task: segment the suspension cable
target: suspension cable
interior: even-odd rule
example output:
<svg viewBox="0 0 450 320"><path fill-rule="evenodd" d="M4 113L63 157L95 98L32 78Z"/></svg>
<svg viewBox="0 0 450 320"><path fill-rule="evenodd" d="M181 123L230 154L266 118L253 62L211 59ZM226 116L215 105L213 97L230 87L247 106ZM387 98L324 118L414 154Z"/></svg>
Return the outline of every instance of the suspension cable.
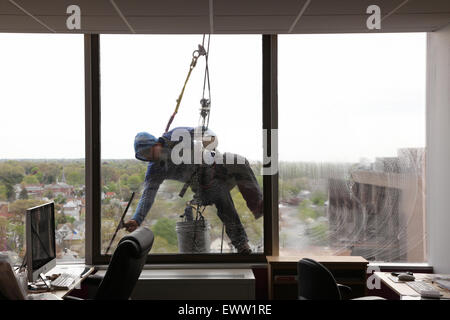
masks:
<svg viewBox="0 0 450 320"><path fill-rule="evenodd" d="M168 122L166 126L165 132L166 134L169 130L170 126L174 119L177 113L183 97L186 86L190 78L192 72L195 67L200 56L202 56L206 55L206 51L204 47L204 40L205 36L204 34L202 45L198 45L198 49L193 51L192 55L192 59L189 68L189 70L179 97L178 97L175 109Z"/></svg>

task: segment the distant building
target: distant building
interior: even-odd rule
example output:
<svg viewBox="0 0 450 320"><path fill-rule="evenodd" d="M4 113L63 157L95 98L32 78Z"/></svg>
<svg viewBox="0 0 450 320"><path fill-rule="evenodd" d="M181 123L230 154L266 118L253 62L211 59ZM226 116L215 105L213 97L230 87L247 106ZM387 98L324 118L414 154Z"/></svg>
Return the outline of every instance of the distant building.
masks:
<svg viewBox="0 0 450 320"><path fill-rule="evenodd" d="M328 191L329 197L328 217L331 236L330 243L344 245L352 250L352 255L360 255L369 260L382 261L397 261L420 262L425 261L427 255L425 238L425 197L424 187L425 151L421 148L415 149L399 149L398 157L384 158L377 158L370 168L359 168L351 173L351 182L343 179L329 179Z"/></svg>
<svg viewBox="0 0 450 320"><path fill-rule="evenodd" d="M64 244L64 243L72 241L80 241L84 239L84 237L82 233L78 230L74 228L70 227L70 225L68 224L64 224L58 229L57 230L55 235L58 246L59 245Z"/></svg>
<svg viewBox="0 0 450 320"><path fill-rule="evenodd" d="M27 192L29 197L35 198L37 197L39 198L43 197L44 191L44 187L43 189L42 185L26 185L24 186Z"/></svg>
<svg viewBox="0 0 450 320"><path fill-rule="evenodd" d="M108 192L105 194L105 198L114 198L116 195L116 193L114 192Z"/></svg>
<svg viewBox="0 0 450 320"><path fill-rule="evenodd" d="M65 215L73 217L77 220L79 220L80 216L81 206L81 201L77 200L71 200L69 201L63 205L63 211Z"/></svg>
<svg viewBox="0 0 450 320"><path fill-rule="evenodd" d="M45 191L50 191L56 196L60 195L65 197L69 197L73 196L74 188L66 183L62 182L58 182L53 184L47 185L44 187Z"/></svg>
<svg viewBox="0 0 450 320"><path fill-rule="evenodd" d="M57 182L53 184L46 185L45 187L45 191L50 191L56 196L60 195L66 197L72 197L74 193L74 187L66 183L64 172L63 172L61 181L57 180Z"/></svg>
<svg viewBox="0 0 450 320"><path fill-rule="evenodd" d="M9 206L8 202L0 202L0 216L6 217L7 219L13 215L9 212L8 208Z"/></svg>

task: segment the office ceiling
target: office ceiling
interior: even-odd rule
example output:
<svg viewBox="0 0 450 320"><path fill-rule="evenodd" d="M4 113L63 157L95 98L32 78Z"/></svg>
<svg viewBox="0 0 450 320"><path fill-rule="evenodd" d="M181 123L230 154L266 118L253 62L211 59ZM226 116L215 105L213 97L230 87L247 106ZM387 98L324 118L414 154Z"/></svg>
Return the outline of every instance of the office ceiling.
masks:
<svg viewBox="0 0 450 320"><path fill-rule="evenodd" d="M77 33L131 33L154 34L197 34L201 33L238 34L334 33L379 32L417 32L438 30L450 23L450 0L146 0L0 0L0 32ZM75 4L81 8L81 30L70 30L66 27L67 7ZM367 30L366 21L369 16L366 12L367 6L377 4L381 9L381 30Z"/></svg>

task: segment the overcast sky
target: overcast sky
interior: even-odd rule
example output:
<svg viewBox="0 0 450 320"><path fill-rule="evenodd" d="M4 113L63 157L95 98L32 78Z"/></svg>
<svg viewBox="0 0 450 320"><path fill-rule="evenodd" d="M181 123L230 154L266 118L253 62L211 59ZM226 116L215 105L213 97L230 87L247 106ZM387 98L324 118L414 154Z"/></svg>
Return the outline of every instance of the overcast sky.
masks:
<svg viewBox="0 0 450 320"><path fill-rule="evenodd" d="M304 161L357 161L362 157L370 158L396 155L397 148L425 147L425 81L426 35L422 34L389 34L293 35L279 37L279 160ZM0 34L0 104L2 119L0 127L0 158L84 158L84 90L83 35L25 34ZM103 35L101 39L102 131L102 158L134 158L133 142L136 132L145 131L160 136L174 108L188 70L192 52L202 40L201 35L191 36ZM214 36L210 40L210 70L212 97L210 128L219 135L219 150L239 153L252 160L260 160L262 156L262 111L261 37L256 35ZM204 61L200 60L189 82L178 114L172 126L197 126L199 118L199 102L202 96Z"/></svg>

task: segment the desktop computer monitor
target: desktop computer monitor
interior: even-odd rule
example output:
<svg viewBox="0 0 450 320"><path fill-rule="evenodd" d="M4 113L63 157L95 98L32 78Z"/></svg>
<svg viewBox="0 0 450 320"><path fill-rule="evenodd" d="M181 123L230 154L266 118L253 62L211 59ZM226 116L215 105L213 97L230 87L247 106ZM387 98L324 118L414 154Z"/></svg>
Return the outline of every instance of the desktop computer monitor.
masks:
<svg viewBox="0 0 450 320"><path fill-rule="evenodd" d="M41 273L45 273L56 266L55 230L55 224L54 203L52 202L31 208L26 210L26 256L28 279L31 282L35 282Z"/></svg>

